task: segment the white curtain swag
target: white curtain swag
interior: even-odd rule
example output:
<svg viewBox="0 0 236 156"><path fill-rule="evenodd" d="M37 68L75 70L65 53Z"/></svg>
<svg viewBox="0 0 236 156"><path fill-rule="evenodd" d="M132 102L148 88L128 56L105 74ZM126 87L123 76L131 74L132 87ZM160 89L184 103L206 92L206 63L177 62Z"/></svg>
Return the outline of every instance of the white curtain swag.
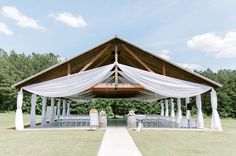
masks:
<svg viewBox="0 0 236 156"><path fill-rule="evenodd" d="M153 95L163 97L185 98L199 95L210 90L211 90L212 119L211 128L217 130L222 130L219 115L217 111L217 98L215 90L211 87L174 78L169 77L146 71L128 66L115 62L115 63L97 68L58 78L40 83L35 84L23 87L18 93L17 101L16 122L16 129L19 130L23 129L23 119L22 112L23 94L22 89L32 93L46 97L68 97L76 95L85 91L97 84L104 81L111 76L115 72L111 70L116 64L121 71L119 72L123 77L129 81L142 86L146 89L154 93ZM180 120L182 115L181 114L180 101L178 101L178 108L177 119ZM198 125L202 125L201 117L203 112L198 111L199 121ZM201 104L197 103L198 110L201 108ZM163 106L162 108L162 116L163 114Z"/></svg>

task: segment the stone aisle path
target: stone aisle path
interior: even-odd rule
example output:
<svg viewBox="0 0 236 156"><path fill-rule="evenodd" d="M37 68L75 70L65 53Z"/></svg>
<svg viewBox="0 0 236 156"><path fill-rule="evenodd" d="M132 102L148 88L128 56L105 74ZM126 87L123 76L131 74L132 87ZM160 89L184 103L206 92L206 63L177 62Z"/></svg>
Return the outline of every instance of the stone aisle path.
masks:
<svg viewBox="0 0 236 156"><path fill-rule="evenodd" d="M132 139L128 132L126 128L122 127L117 127L111 128L113 127L108 127L104 135L98 154L98 156L142 156L142 155Z"/></svg>

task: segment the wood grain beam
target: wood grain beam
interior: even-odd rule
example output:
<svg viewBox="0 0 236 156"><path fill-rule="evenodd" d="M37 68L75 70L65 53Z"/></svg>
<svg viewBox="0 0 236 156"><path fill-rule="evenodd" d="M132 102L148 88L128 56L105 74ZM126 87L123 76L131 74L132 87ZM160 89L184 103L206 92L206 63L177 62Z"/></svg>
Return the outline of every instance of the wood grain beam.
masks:
<svg viewBox="0 0 236 156"><path fill-rule="evenodd" d="M109 59L110 55L105 55L105 57L103 57L101 61L98 60L97 62L99 63L95 64L95 67L100 67L102 65Z"/></svg>
<svg viewBox="0 0 236 156"><path fill-rule="evenodd" d="M82 72L89 68L101 55L108 49L110 45L107 45L105 48L94 57L92 58L90 62L83 67L80 71L81 72Z"/></svg>
<svg viewBox="0 0 236 156"><path fill-rule="evenodd" d="M67 65L67 75L71 75L71 64L70 61Z"/></svg>
<svg viewBox="0 0 236 156"><path fill-rule="evenodd" d="M163 62L162 67L162 74L166 76L166 64L167 63Z"/></svg>
<svg viewBox="0 0 236 156"><path fill-rule="evenodd" d="M140 64L140 63L135 60L137 59L134 59L131 55L123 53L122 54L120 57L120 61L121 59L124 63L125 64L130 65L130 66L144 70L146 69Z"/></svg>
<svg viewBox="0 0 236 156"><path fill-rule="evenodd" d="M126 46L122 45L123 48L133 57L147 70L150 72L153 72L147 64L145 63L135 54Z"/></svg>
<svg viewBox="0 0 236 156"><path fill-rule="evenodd" d="M119 90L120 91L143 91L145 90L142 86L137 84L124 83L120 83L116 86L118 87L116 89L114 85L113 83L102 83L98 84L89 89L89 91L104 91L102 92L110 91L114 91L115 89Z"/></svg>

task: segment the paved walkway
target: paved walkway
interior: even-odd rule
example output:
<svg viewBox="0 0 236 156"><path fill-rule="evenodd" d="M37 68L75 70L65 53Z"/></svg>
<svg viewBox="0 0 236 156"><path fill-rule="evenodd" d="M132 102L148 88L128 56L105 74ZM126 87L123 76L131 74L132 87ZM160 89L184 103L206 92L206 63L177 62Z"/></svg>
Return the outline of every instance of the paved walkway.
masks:
<svg viewBox="0 0 236 156"><path fill-rule="evenodd" d="M99 151L98 156L142 156L142 155L132 139L128 132L126 128L122 127L117 127L111 128L113 127L108 127L103 138L101 146Z"/></svg>

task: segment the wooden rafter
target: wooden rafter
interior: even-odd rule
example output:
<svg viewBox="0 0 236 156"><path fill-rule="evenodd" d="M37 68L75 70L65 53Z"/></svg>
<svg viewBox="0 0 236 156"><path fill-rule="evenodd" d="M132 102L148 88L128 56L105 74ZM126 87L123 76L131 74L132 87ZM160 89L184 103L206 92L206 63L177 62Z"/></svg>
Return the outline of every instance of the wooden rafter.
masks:
<svg viewBox="0 0 236 156"><path fill-rule="evenodd" d="M84 71L90 67L103 53L104 55L104 52L108 49L110 45L107 45L105 48L94 57L93 58L93 59L80 70L80 72Z"/></svg>
<svg viewBox="0 0 236 156"><path fill-rule="evenodd" d="M128 61L128 65L135 67L137 66L131 61Z"/></svg>
<svg viewBox="0 0 236 156"><path fill-rule="evenodd" d="M163 62L162 67L162 74L165 75L166 75L166 64L167 63Z"/></svg>
<svg viewBox="0 0 236 156"><path fill-rule="evenodd" d="M68 63L67 66L67 75L70 75L71 73L71 63Z"/></svg>
<svg viewBox="0 0 236 156"><path fill-rule="evenodd" d="M146 70L134 57L127 52L123 47L121 50L122 44L126 46L131 50L145 63L155 72L179 79L190 81L192 82L204 84L215 88L223 86L218 83L200 75L189 71L182 68L173 63L165 61L149 52L142 49L128 42L118 38L114 38L110 40L75 57L66 61L53 66L23 80L11 86L19 89L25 86L57 78L64 76L68 74L73 74L74 72L78 72L100 52L106 46L112 42L118 40L121 44L116 44L119 48L120 51L125 51L126 54L123 53L119 56L122 64L129 64L130 61L135 65L134 67ZM89 69L97 67L99 62L103 61L103 55L105 59L107 53L109 49L104 54L99 57L96 61L89 66ZM104 63L99 66L107 64L112 62L110 52L109 56ZM165 62L165 67L163 67L163 62ZM71 69L67 67L71 65ZM116 46L113 43L112 46ZM135 53L137 49L138 53ZM67 64L70 63L70 65Z"/></svg>
<svg viewBox="0 0 236 156"><path fill-rule="evenodd" d="M140 85L136 84L123 83L119 83L117 86L117 90L122 91L142 91L146 90ZM110 83L101 83L99 84L98 84L89 89L89 91L109 91L109 90L111 91L115 89L115 88L114 84Z"/></svg>
<svg viewBox="0 0 236 156"><path fill-rule="evenodd" d="M142 67L144 66L140 65L140 63L136 61L132 61L135 59L130 55L122 53L124 54L121 55L122 61L128 62L127 63L127 65L134 66L132 67L143 69Z"/></svg>
<svg viewBox="0 0 236 156"><path fill-rule="evenodd" d="M150 72L153 72L147 64L145 63L135 54L126 46L122 45L125 50L133 57L147 70Z"/></svg>
<svg viewBox="0 0 236 156"><path fill-rule="evenodd" d="M107 61L110 56L111 55L106 55L103 59L96 64L96 67L100 67L102 65Z"/></svg>

